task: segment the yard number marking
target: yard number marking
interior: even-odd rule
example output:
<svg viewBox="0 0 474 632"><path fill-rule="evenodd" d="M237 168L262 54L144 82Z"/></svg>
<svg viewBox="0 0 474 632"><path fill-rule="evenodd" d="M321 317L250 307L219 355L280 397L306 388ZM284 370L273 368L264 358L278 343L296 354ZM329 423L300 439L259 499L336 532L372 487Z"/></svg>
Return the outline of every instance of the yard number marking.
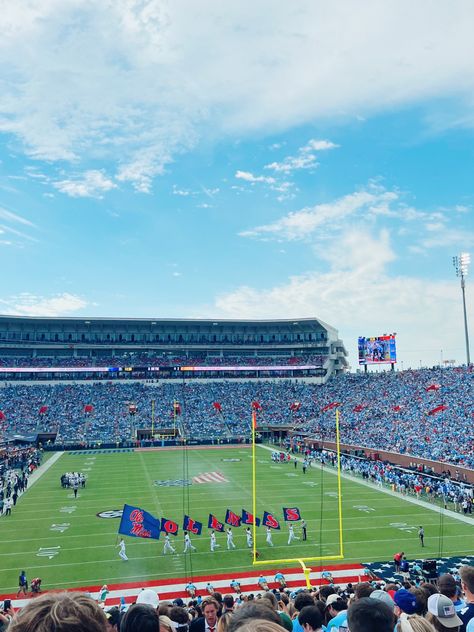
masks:
<svg viewBox="0 0 474 632"><path fill-rule="evenodd" d="M49 557L47 558L52 559L57 555L58 555L60 550L60 546L55 546L57 547L40 547L36 555L36 556L41 557Z"/></svg>
<svg viewBox="0 0 474 632"><path fill-rule="evenodd" d="M59 524L52 524L50 528L50 531L54 531L62 533L67 530L70 526L70 523L61 523Z"/></svg>

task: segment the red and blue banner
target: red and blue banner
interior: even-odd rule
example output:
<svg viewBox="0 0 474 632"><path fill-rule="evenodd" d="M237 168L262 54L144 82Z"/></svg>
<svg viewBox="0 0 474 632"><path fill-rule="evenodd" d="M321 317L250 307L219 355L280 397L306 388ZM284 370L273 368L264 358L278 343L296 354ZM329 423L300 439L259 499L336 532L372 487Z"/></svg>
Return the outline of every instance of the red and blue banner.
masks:
<svg viewBox="0 0 474 632"><path fill-rule="evenodd" d="M179 528L177 523L171 520L167 519L163 517L161 520L161 531L171 535L177 536Z"/></svg>
<svg viewBox="0 0 474 632"><path fill-rule="evenodd" d="M242 509L242 514L241 518L242 524L246 524L250 525L254 524L254 515L248 512L244 509ZM256 527L260 526L260 518L257 517L255 520Z"/></svg>
<svg viewBox="0 0 474 632"><path fill-rule="evenodd" d="M195 535L201 535L202 529L202 523L194 520L187 515L185 515L183 521L183 531L187 531Z"/></svg>
<svg viewBox="0 0 474 632"><path fill-rule="evenodd" d="M301 516L299 508L296 507L288 508L283 507L283 512L284 520L287 521L299 521L301 520Z"/></svg>
<svg viewBox="0 0 474 632"><path fill-rule="evenodd" d="M209 514L208 523L208 528L216 531L223 532L224 530L224 524L219 521L213 514Z"/></svg>
<svg viewBox="0 0 474 632"><path fill-rule="evenodd" d="M280 525L279 521L270 513L265 511L263 515L262 522L263 525L270 528L279 530L281 528Z"/></svg>
<svg viewBox="0 0 474 632"><path fill-rule="evenodd" d="M230 525L231 526L236 527L240 527L241 523L241 517L229 509L227 509L225 519L225 523Z"/></svg>
<svg viewBox="0 0 474 632"><path fill-rule="evenodd" d="M160 520L142 509L137 507L125 504L118 532L124 535L135 537L155 539L159 539L160 535Z"/></svg>

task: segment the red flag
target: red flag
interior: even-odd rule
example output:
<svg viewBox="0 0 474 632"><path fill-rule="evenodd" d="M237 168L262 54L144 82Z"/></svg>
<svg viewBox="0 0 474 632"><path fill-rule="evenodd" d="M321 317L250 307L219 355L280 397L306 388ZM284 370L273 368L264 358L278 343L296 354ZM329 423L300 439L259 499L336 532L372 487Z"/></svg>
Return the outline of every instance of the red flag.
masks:
<svg viewBox="0 0 474 632"><path fill-rule="evenodd" d="M48 409L48 406L44 405L42 405L39 410L39 414L42 415L46 413Z"/></svg>
<svg viewBox="0 0 474 632"><path fill-rule="evenodd" d="M214 408L217 412L222 413L222 404L221 406L220 402L215 401L217 402L212 403Z"/></svg>
<svg viewBox="0 0 474 632"><path fill-rule="evenodd" d="M0 421L4 421L6 420L6 416L4 412L2 411L0 411Z"/></svg>
<svg viewBox="0 0 474 632"><path fill-rule="evenodd" d="M400 412L402 410L402 406L400 405L395 405L397 406L393 406L392 409L395 412Z"/></svg>
<svg viewBox="0 0 474 632"><path fill-rule="evenodd" d="M86 404L84 407L84 413L92 413L94 409L93 405L89 404Z"/></svg>
<svg viewBox="0 0 474 632"><path fill-rule="evenodd" d="M360 405L356 405L353 409L353 412L357 412L357 413L362 411L367 406L364 404L358 404Z"/></svg>
<svg viewBox="0 0 474 632"><path fill-rule="evenodd" d="M425 389L427 391L436 391L440 389L441 387L441 385L439 384L432 384Z"/></svg>
<svg viewBox="0 0 474 632"><path fill-rule="evenodd" d="M321 409L321 412L325 412L329 410L331 410L340 406L341 404L341 402L331 402L331 403L325 406Z"/></svg>
<svg viewBox="0 0 474 632"><path fill-rule="evenodd" d="M428 412L428 415L434 415L438 413L448 409L448 406L446 405L439 405Z"/></svg>
<svg viewBox="0 0 474 632"><path fill-rule="evenodd" d="M300 410L301 406L301 404L299 401L295 401L290 404L290 409L292 412L296 412Z"/></svg>
<svg viewBox="0 0 474 632"><path fill-rule="evenodd" d="M251 406L254 411L261 410L262 408L261 404L257 401L253 401Z"/></svg>

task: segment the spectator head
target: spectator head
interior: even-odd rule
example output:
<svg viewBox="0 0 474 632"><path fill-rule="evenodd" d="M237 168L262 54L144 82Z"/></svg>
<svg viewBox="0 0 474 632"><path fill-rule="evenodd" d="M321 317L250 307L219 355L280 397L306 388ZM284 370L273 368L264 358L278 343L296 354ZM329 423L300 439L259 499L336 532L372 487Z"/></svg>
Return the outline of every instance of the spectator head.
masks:
<svg viewBox="0 0 474 632"><path fill-rule="evenodd" d="M396 628L396 632L435 632L435 630L431 623L426 619L418 615L412 615L408 616L404 613L397 624Z"/></svg>
<svg viewBox="0 0 474 632"><path fill-rule="evenodd" d="M421 616L425 615L427 611L427 600L431 593L428 592L428 589L421 587L410 587L408 591L415 596L416 600L416 609L414 614L417 614Z"/></svg>
<svg viewBox="0 0 474 632"><path fill-rule="evenodd" d="M217 624L217 620L219 608L219 603L213 598L205 598L201 603L201 607L203 615L204 616L209 627L215 627Z"/></svg>
<svg viewBox="0 0 474 632"><path fill-rule="evenodd" d="M61 592L62 593L47 593L32 600L18 613L8 626L9 632L104 632L107 628L107 620L103 611L93 599L82 594Z"/></svg>
<svg viewBox="0 0 474 632"><path fill-rule="evenodd" d="M244 622L239 628L239 632L282 632L283 628L278 624L272 621L264 619L249 619Z"/></svg>
<svg viewBox="0 0 474 632"><path fill-rule="evenodd" d="M227 632L230 621L233 615L232 611L228 611L223 613L220 617L218 621L217 628L217 632Z"/></svg>
<svg viewBox="0 0 474 632"><path fill-rule="evenodd" d="M278 601L274 594L272 592L268 591L262 595L262 599L266 599L269 603L270 607L271 607L276 611L278 608Z"/></svg>
<svg viewBox="0 0 474 632"><path fill-rule="evenodd" d="M174 629L178 632L187 632L189 625L189 616L185 608L178 606L173 606L170 610L168 615L173 624Z"/></svg>
<svg viewBox="0 0 474 632"><path fill-rule="evenodd" d="M225 611L232 611L234 608L234 599L233 595L229 594L225 594L227 595L224 595L222 600Z"/></svg>
<svg viewBox="0 0 474 632"><path fill-rule="evenodd" d="M266 622L270 622L278 626L278 632L282 632L281 620L277 612L269 606L267 600L260 600L248 602L238 609L233 615L229 623L228 632L235 632L237 629L240 632L251 632L254 630L263 630L263 628L259 628L252 627L254 621L257 619L260 625L262 619Z"/></svg>
<svg viewBox="0 0 474 632"><path fill-rule="evenodd" d="M326 602L326 601L329 596L329 595L334 594L336 593L335 589L331 586L329 585L325 585L320 588L319 593L319 597L322 601Z"/></svg>
<svg viewBox="0 0 474 632"><path fill-rule="evenodd" d="M319 631L322 627L323 623L323 617L320 610L317 606L305 606L300 612L298 616L298 621L305 632L315 632Z"/></svg>
<svg viewBox="0 0 474 632"><path fill-rule="evenodd" d="M148 588L142 590L138 595L136 600L136 604L148 605L155 609L159 608L159 598L157 593L153 590Z"/></svg>
<svg viewBox="0 0 474 632"><path fill-rule="evenodd" d="M399 617L401 613L405 613L409 615L416 613L419 606L415 595L404 588L401 588L395 592L393 597L395 604L395 614Z"/></svg>
<svg viewBox="0 0 474 632"><path fill-rule="evenodd" d="M461 582L462 588L467 597L471 599L474 598L474 567L465 565L460 568L459 573L461 578Z"/></svg>
<svg viewBox="0 0 474 632"><path fill-rule="evenodd" d="M157 610L148 604L143 603L141 604L136 603L129 608L121 620L120 632L159 632L160 624Z"/></svg>
<svg viewBox="0 0 474 632"><path fill-rule="evenodd" d="M372 592L369 596L373 599L377 599L381 601L386 604L389 608L394 609L395 603L391 596L386 592L384 590L378 589L373 591Z"/></svg>
<svg viewBox="0 0 474 632"><path fill-rule="evenodd" d="M305 606L314 605L314 601L313 596L309 593L304 591L297 594L294 600L294 606L298 612L302 610Z"/></svg>
<svg viewBox="0 0 474 632"><path fill-rule="evenodd" d="M112 607L105 613L107 620L107 632L116 632L120 629L121 613L119 607Z"/></svg>
<svg viewBox="0 0 474 632"><path fill-rule="evenodd" d="M340 596L334 593L335 594L330 595L326 601L326 608L329 618L333 618L340 612L347 609L347 602Z"/></svg>
<svg viewBox="0 0 474 632"><path fill-rule="evenodd" d="M438 588L439 592L452 600L456 599L458 591L458 587L454 578L451 574L447 573L440 576L438 580Z"/></svg>
<svg viewBox="0 0 474 632"><path fill-rule="evenodd" d="M170 618L166 615L159 615L159 632L174 632L174 627L173 623Z"/></svg>
<svg viewBox="0 0 474 632"><path fill-rule="evenodd" d="M393 612L386 604L379 600L368 597L357 599L348 610L348 625L351 632L393 632L394 624L394 616Z"/></svg>
<svg viewBox="0 0 474 632"><path fill-rule="evenodd" d="M370 597L374 589L373 589L372 585L368 582L359 582L354 588L354 599L356 600L365 597Z"/></svg>
<svg viewBox="0 0 474 632"><path fill-rule="evenodd" d="M428 599L432 594L436 594L439 592L434 584L428 582L424 582L419 585L419 589L423 590L426 595L426 599Z"/></svg>
<svg viewBox="0 0 474 632"><path fill-rule="evenodd" d="M444 595L438 594L433 594L428 599L428 609L427 620L432 623L436 630L443 632L450 630L454 630L457 631L462 624L462 620L457 616L453 602L449 598Z"/></svg>

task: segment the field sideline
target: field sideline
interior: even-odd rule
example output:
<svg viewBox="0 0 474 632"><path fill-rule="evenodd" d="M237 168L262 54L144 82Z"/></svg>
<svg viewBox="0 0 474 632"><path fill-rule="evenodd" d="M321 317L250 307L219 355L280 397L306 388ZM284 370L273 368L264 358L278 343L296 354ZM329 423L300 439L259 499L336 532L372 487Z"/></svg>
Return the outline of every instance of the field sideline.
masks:
<svg viewBox="0 0 474 632"><path fill-rule="evenodd" d="M243 528L234 529L236 551L226 551L225 537L218 533L219 551L210 554L207 521L208 514L213 513L223 522L227 507L238 513L252 510L251 475L251 453L248 447L239 446L222 450L212 446L189 450L164 450L100 453L96 452L64 453L20 500L11 517L0 519L0 533L3 545L0 555L0 594L15 592L19 570L26 569L29 579L40 576L45 589L118 583L156 581L227 573L236 575L259 571L253 567ZM395 551L404 550L408 558L474 554L473 522L466 523L446 512L433 511L347 477L342 480L342 492L345 564L391 559ZM274 549L265 545L265 529L258 529L257 544L261 560L332 555L338 552L337 479L333 472L316 467L303 475L300 464L273 464L266 446L257 446L257 516L266 510L275 513L282 523L282 529L273 533ZM179 555L163 557L162 542L126 537L128 562L120 560L116 546L119 517L101 518L98 513L122 509L124 503L135 504L157 516L181 522L184 513L204 523L203 534L193 538L197 553L183 555L182 534L174 540ZM282 506L298 506L308 525L308 541L287 545L288 531L282 520ZM61 489L59 478L66 471L82 471L89 476L86 489L80 490L76 501L71 491ZM422 551L416 528L422 524L425 529L425 547ZM227 482L216 482L215 472ZM326 565L310 564L316 571Z"/></svg>

